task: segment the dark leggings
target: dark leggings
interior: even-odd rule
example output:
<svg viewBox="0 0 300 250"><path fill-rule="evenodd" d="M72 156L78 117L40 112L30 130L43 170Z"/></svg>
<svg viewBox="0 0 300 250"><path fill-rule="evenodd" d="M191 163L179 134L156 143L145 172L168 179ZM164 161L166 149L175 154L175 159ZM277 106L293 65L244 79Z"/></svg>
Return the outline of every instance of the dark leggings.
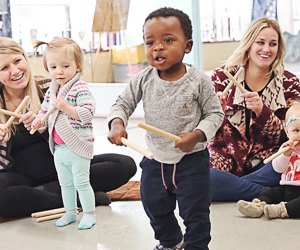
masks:
<svg viewBox="0 0 300 250"><path fill-rule="evenodd" d="M33 187L38 185L37 183L29 178L13 172L13 171L9 172L0 172L0 216L13 218L31 215L31 213L39 211L52 209L60 207L63 207L62 199L60 193L54 193L37 189ZM137 169L134 160L128 156L117 154L101 154L94 157L91 162L90 179L91 184L95 192L100 191L107 192L117 188L128 182L131 177L133 177ZM48 180L50 181L58 180L56 176Z"/></svg>
<svg viewBox="0 0 300 250"><path fill-rule="evenodd" d="M283 186L268 188L257 197L262 201L264 201L268 204L277 204L283 201L288 203L286 203L287 212L290 218L300 218L300 186L295 186L281 185Z"/></svg>

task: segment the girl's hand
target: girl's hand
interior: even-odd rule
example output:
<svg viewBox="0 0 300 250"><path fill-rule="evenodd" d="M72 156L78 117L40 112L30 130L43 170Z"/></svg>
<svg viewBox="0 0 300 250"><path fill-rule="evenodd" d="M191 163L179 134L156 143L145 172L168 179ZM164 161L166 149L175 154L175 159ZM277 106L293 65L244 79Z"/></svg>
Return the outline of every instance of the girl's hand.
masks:
<svg viewBox="0 0 300 250"><path fill-rule="evenodd" d="M52 105L57 109L65 113L67 113L67 111L70 106L66 100L62 98L57 98L53 103Z"/></svg>
<svg viewBox="0 0 300 250"><path fill-rule="evenodd" d="M8 131L8 128L6 124L0 124L0 141L3 141L5 136Z"/></svg>
<svg viewBox="0 0 300 250"><path fill-rule="evenodd" d="M40 117L36 117L32 122L31 127L31 129L35 129L37 130L41 129L44 125L45 124L41 121Z"/></svg>
<svg viewBox="0 0 300 250"><path fill-rule="evenodd" d="M259 96L257 92L247 92L242 94L241 97L245 99L246 105L246 107L254 112L255 112L257 118L261 113L263 108L263 104L262 100Z"/></svg>
<svg viewBox="0 0 300 250"><path fill-rule="evenodd" d="M280 148L281 149L286 147L290 147L290 149L283 153L286 157L289 157L293 154L291 153L295 150L294 146L295 147L294 145L295 141L293 140L288 140L288 141L282 144Z"/></svg>
<svg viewBox="0 0 300 250"><path fill-rule="evenodd" d="M31 130L31 125L36 116L36 114L34 112L30 111L28 111L28 112L24 114L22 118L19 119L20 124L22 121L24 125L24 126L27 130Z"/></svg>

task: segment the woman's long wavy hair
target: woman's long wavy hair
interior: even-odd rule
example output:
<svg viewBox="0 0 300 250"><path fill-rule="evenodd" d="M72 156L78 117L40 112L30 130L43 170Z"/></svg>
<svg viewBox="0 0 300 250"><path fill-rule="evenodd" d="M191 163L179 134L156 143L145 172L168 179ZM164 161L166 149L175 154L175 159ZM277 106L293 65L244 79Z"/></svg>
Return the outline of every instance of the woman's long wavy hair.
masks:
<svg viewBox="0 0 300 250"><path fill-rule="evenodd" d="M277 32L278 36L278 51L276 57L274 61L271 65L269 70L268 75L272 74L274 71L275 77L279 77L283 74L284 70L283 60L285 55L286 49L284 40L278 21L264 17L255 20L251 23L246 32L241 40L239 45L234 51L232 55L226 61L225 65L230 71L234 66L239 65L243 65L246 67L249 62L249 58L248 54L251 46L261 31L262 29L271 27Z"/></svg>
<svg viewBox="0 0 300 250"><path fill-rule="evenodd" d="M0 55L20 55L24 56L24 57L27 62L29 66L28 67L30 71L30 76L29 81L25 89L25 97L27 94L30 98L29 104L20 112L24 113L26 110L30 110L36 113L39 111L41 104L40 98L42 97L42 92L37 84L35 83L31 69L31 66L27 55L23 48L20 45L10 38L4 37L0 37ZM5 86L4 84L0 82L0 109L6 109ZM19 119L15 119L15 123L11 126L9 131L6 136L5 140L9 140L11 136L15 131L15 125ZM8 120L8 116L0 114L0 123L4 124Z"/></svg>

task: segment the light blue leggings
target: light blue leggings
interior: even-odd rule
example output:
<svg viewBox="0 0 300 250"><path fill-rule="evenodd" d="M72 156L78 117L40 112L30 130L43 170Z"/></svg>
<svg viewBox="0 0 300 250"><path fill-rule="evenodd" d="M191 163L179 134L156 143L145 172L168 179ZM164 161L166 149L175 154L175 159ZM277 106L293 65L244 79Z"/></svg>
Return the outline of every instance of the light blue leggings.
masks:
<svg viewBox="0 0 300 250"><path fill-rule="evenodd" d="M74 210L77 206L77 201L76 190L78 191L79 197L83 211L84 212L91 212L95 210L95 200L94 193L89 181L90 172L90 160L86 158L80 156L72 151L64 144L62 145L55 145L54 152L54 160L58 176L62 191L62 197L64 205L66 211Z"/></svg>

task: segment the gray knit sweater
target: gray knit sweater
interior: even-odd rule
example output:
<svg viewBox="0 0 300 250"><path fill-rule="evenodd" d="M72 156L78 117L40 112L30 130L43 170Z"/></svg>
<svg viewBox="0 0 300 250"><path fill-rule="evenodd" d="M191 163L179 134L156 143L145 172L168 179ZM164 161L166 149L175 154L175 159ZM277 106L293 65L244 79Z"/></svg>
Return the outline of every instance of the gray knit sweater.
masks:
<svg viewBox="0 0 300 250"><path fill-rule="evenodd" d="M213 137L223 121L223 112L213 86L209 77L194 67L190 67L187 72L181 79L172 82L161 80L156 69L151 66L143 70L133 77L123 93L119 95L115 103L112 107L108 119L109 124L114 118L121 118L126 126L130 116L134 111L139 101L142 100L146 123L171 133L177 135L183 132L191 132L197 129L201 129L205 134L208 141ZM157 161L164 163L173 164L179 162L186 153L175 147L175 143L170 140L148 132L146 134L146 141L147 145ZM202 150L206 147L207 142L196 144L195 148L187 154Z"/></svg>
<svg viewBox="0 0 300 250"><path fill-rule="evenodd" d="M93 159L93 142L94 142L92 121L95 110L95 100L86 83L82 81L79 81L79 73L75 77L68 82L59 90L60 85L53 81L51 82L50 86L45 95L44 101L43 101L39 115L40 117L47 112L53 102L57 97L58 90L59 92L58 96L65 99L69 104L75 108L80 120L73 119L66 114L56 109L49 117L45 125L48 126L49 134L49 143L51 152L54 153L54 143L52 135L54 127L57 133L68 147L74 152L81 156L89 159Z"/></svg>

